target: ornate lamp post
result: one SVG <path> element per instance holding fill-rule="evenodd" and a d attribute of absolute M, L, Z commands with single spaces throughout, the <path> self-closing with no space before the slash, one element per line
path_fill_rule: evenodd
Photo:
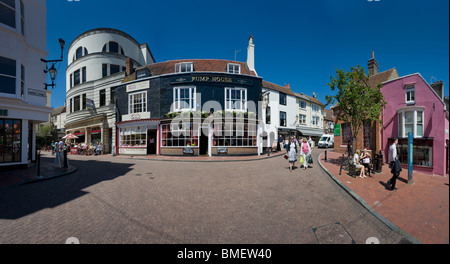
<path fill-rule="evenodd" d="M 46 68 L 48 69 L 44 70 L 44 73 L 49 73 L 52 83 L 50 84 L 45 83 L 45 88 L 47 91 L 48 87 L 50 87 L 54 88 L 55 84 L 54 82 L 56 78 L 57 72 L 56 67 L 55 69 L 55 64 L 63 61 L 63 50 L 65 45 L 65 41 L 64 40 L 60 38 L 58 41 L 59 41 L 61 49 L 61 58 L 57 60 L 46 60 L 41 58 L 41 61 L 47 64 L 48 63 L 52 63 L 52 65 L 50 69 Z"/>

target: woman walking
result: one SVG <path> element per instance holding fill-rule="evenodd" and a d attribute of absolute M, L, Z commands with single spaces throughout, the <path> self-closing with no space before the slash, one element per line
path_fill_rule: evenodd
<path fill-rule="evenodd" d="M 310 154 L 311 156 L 311 149 L 308 143 L 304 137 L 300 146 L 300 155 L 302 155 L 303 159 L 303 166 L 305 171 L 308 167 L 308 163 L 307 158 Z"/>
<path fill-rule="evenodd" d="M 297 145 L 294 141 L 294 139 L 295 138 L 291 137 L 290 142 L 288 146 L 288 153 L 289 169 L 291 173 L 292 171 L 292 170 L 296 160 L 297 160 Z"/>

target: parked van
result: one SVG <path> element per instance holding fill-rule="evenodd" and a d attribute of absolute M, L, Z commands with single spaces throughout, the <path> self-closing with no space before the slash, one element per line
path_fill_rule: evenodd
<path fill-rule="evenodd" d="M 334 135 L 328 134 L 324 134 L 320 139 L 318 145 L 319 148 L 330 148 L 334 147 Z"/>

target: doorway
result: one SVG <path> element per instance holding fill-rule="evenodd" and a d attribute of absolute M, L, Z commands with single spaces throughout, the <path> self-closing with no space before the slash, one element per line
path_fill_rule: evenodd
<path fill-rule="evenodd" d="M 200 134 L 199 155 L 208 155 L 209 141 L 209 136 L 208 138 L 209 130 L 210 129 L 204 128 L 202 130 L 201 128 Z"/>
<path fill-rule="evenodd" d="M 156 146 L 157 130 L 148 130 L 147 135 L 147 154 L 150 155 L 156 154 Z"/>

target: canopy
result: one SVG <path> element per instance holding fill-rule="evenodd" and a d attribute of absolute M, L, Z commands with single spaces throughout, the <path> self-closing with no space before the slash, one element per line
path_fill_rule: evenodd
<path fill-rule="evenodd" d="M 72 134 L 69 134 L 64 137 L 62 138 L 65 139 L 77 139 L 78 137 Z"/>

